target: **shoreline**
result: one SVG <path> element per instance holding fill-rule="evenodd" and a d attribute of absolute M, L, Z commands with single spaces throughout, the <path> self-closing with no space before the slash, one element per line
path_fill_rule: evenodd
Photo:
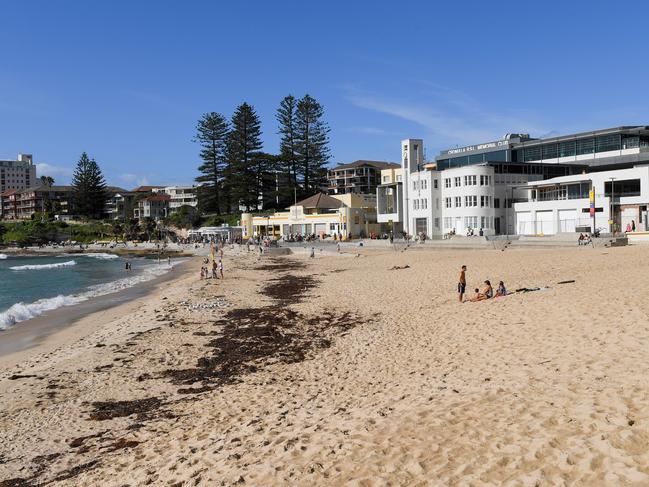
<path fill-rule="evenodd" d="M 27 355 L 46 352 L 68 343 L 69 335 L 79 338 L 111 319 L 107 314 L 118 316 L 130 312 L 133 303 L 151 296 L 162 289 L 162 286 L 187 276 L 196 260 L 196 255 L 170 269 L 163 274 L 147 281 L 137 283 L 130 287 L 107 294 L 93 297 L 80 303 L 51 310 L 28 320 L 22 321 L 0 332 L 0 366 L 5 367 L 15 364 Z M 85 321 L 92 323 L 92 327 L 74 332 Z"/>

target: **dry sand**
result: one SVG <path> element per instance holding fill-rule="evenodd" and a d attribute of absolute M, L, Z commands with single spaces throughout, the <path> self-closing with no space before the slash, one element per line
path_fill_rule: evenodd
<path fill-rule="evenodd" d="M 589 248 L 492 251 L 364 251 L 360 256 L 275 257 L 257 262 L 253 253 L 226 260 L 226 281 L 198 281 L 195 273 L 171 281 L 146 298 L 85 320 L 85 332 L 70 333 L 68 343 L 26 351 L 0 366 L 0 486 L 53 484 L 94 486 L 191 485 L 513 485 L 579 485 L 590 486 L 649 485 L 649 320 L 649 266 L 642 246 L 610 249 Z M 504 279 L 510 290 L 523 287 L 550 286 L 549 290 L 518 294 L 487 302 L 458 304 L 455 291 L 459 265 L 467 264 L 469 289 L 488 279 Z"/>

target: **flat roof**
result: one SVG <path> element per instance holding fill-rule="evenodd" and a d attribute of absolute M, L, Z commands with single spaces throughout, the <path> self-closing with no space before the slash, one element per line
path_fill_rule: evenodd
<path fill-rule="evenodd" d="M 439 160 L 473 154 L 528 147 L 550 143 L 555 143 L 583 138 L 615 134 L 644 135 L 649 136 L 649 126 L 645 125 L 632 125 L 630 126 L 621 126 L 594 130 L 544 138 L 535 138 L 531 137 L 527 134 L 520 134 L 512 133 L 499 140 L 462 147 L 453 148 L 441 151 L 435 159 Z"/>
<path fill-rule="evenodd" d="M 365 166 L 370 166 L 379 169 L 385 169 L 398 168 L 401 166 L 397 163 L 382 161 L 362 160 L 358 160 L 350 163 L 340 163 L 334 167 L 329 169 L 331 171 L 342 170 Z"/>
<path fill-rule="evenodd" d="M 620 127 L 615 127 L 564 135 L 539 139 L 532 139 L 515 143 L 513 148 L 524 147 L 549 143 L 553 143 L 591 137 L 615 134 L 644 135 L 649 135 L 649 126 L 618 126 Z"/>

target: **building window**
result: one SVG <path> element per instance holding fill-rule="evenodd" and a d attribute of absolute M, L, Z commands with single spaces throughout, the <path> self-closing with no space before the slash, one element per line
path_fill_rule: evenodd
<path fill-rule="evenodd" d="M 451 186 L 451 178 L 444 178 L 445 188 L 450 188 Z"/>
<path fill-rule="evenodd" d="M 439 229 L 440 220 L 439 218 L 435 218 L 434 220 L 434 224 L 435 228 Z"/>
<path fill-rule="evenodd" d="M 468 176 L 464 176 L 464 183 L 466 186 L 477 185 L 477 176 L 475 175 L 466 175 Z"/>
<path fill-rule="evenodd" d="M 422 200 L 423 204 L 423 209 L 427 209 L 427 198 L 425 198 Z"/>
<path fill-rule="evenodd" d="M 454 183 L 455 187 L 460 187 L 461 185 L 461 177 L 455 177 L 454 179 Z"/>
<path fill-rule="evenodd" d="M 498 198 L 494 198 L 493 203 L 493 207 L 496 208 L 500 208 L 500 199 Z"/>
<path fill-rule="evenodd" d="M 465 219 L 465 227 L 468 228 L 473 228 L 473 229 L 477 228 L 478 222 L 478 217 L 476 216 L 466 216 Z"/>
<path fill-rule="evenodd" d="M 465 206 L 468 207 L 476 207 L 477 205 L 477 195 L 473 195 L 471 196 L 465 196 Z"/>
<path fill-rule="evenodd" d="M 576 149 L 576 154 L 578 155 L 589 154 L 594 153 L 595 149 L 595 139 L 592 138 L 588 139 L 583 139 L 577 140 Z"/>
<path fill-rule="evenodd" d="M 438 189 L 438 180 L 436 179 L 433 180 L 433 185 L 434 189 Z"/>
<path fill-rule="evenodd" d="M 596 151 L 601 152 L 612 151 L 621 149 L 621 138 L 620 134 L 612 134 L 614 135 L 598 136 L 596 139 Z"/>
<path fill-rule="evenodd" d="M 447 208 L 451 208 L 452 206 L 452 202 L 450 197 L 446 197 L 445 200 L 445 207 Z"/>
<path fill-rule="evenodd" d="M 576 147 L 575 141 L 568 141 L 566 142 L 561 142 L 559 145 L 559 157 L 568 157 L 573 156 L 575 155 Z"/>
<path fill-rule="evenodd" d="M 456 196 L 455 199 L 455 207 L 459 208 L 460 206 L 461 208 L 461 198 L 460 196 Z"/>
<path fill-rule="evenodd" d="M 481 196 L 480 199 L 481 199 L 481 203 L 480 206 L 483 207 L 490 207 L 490 196 Z"/>
<path fill-rule="evenodd" d="M 554 159 L 558 157 L 558 144 L 547 144 L 542 146 L 542 158 L 545 159 Z"/>

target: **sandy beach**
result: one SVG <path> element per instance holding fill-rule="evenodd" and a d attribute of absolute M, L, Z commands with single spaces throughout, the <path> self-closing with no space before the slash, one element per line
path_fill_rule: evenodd
<path fill-rule="evenodd" d="M 145 296 L 90 315 L 48 337 L 36 347 L 0 358 L 0 486 L 62 485 L 143 486 L 247 485 L 454 486 L 649 485 L 649 313 L 646 248 L 632 247 L 493 250 L 354 249 L 341 256 L 320 252 L 311 260 L 306 253 L 258 259 L 255 252 L 225 255 L 225 280 L 198 281 L 198 267 L 178 273 Z M 546 288 L 483 302 L 459 304 L 455 290 L 460 265 L 467 264 L 468 289 L 504 280 L 509 289 Z"/>

